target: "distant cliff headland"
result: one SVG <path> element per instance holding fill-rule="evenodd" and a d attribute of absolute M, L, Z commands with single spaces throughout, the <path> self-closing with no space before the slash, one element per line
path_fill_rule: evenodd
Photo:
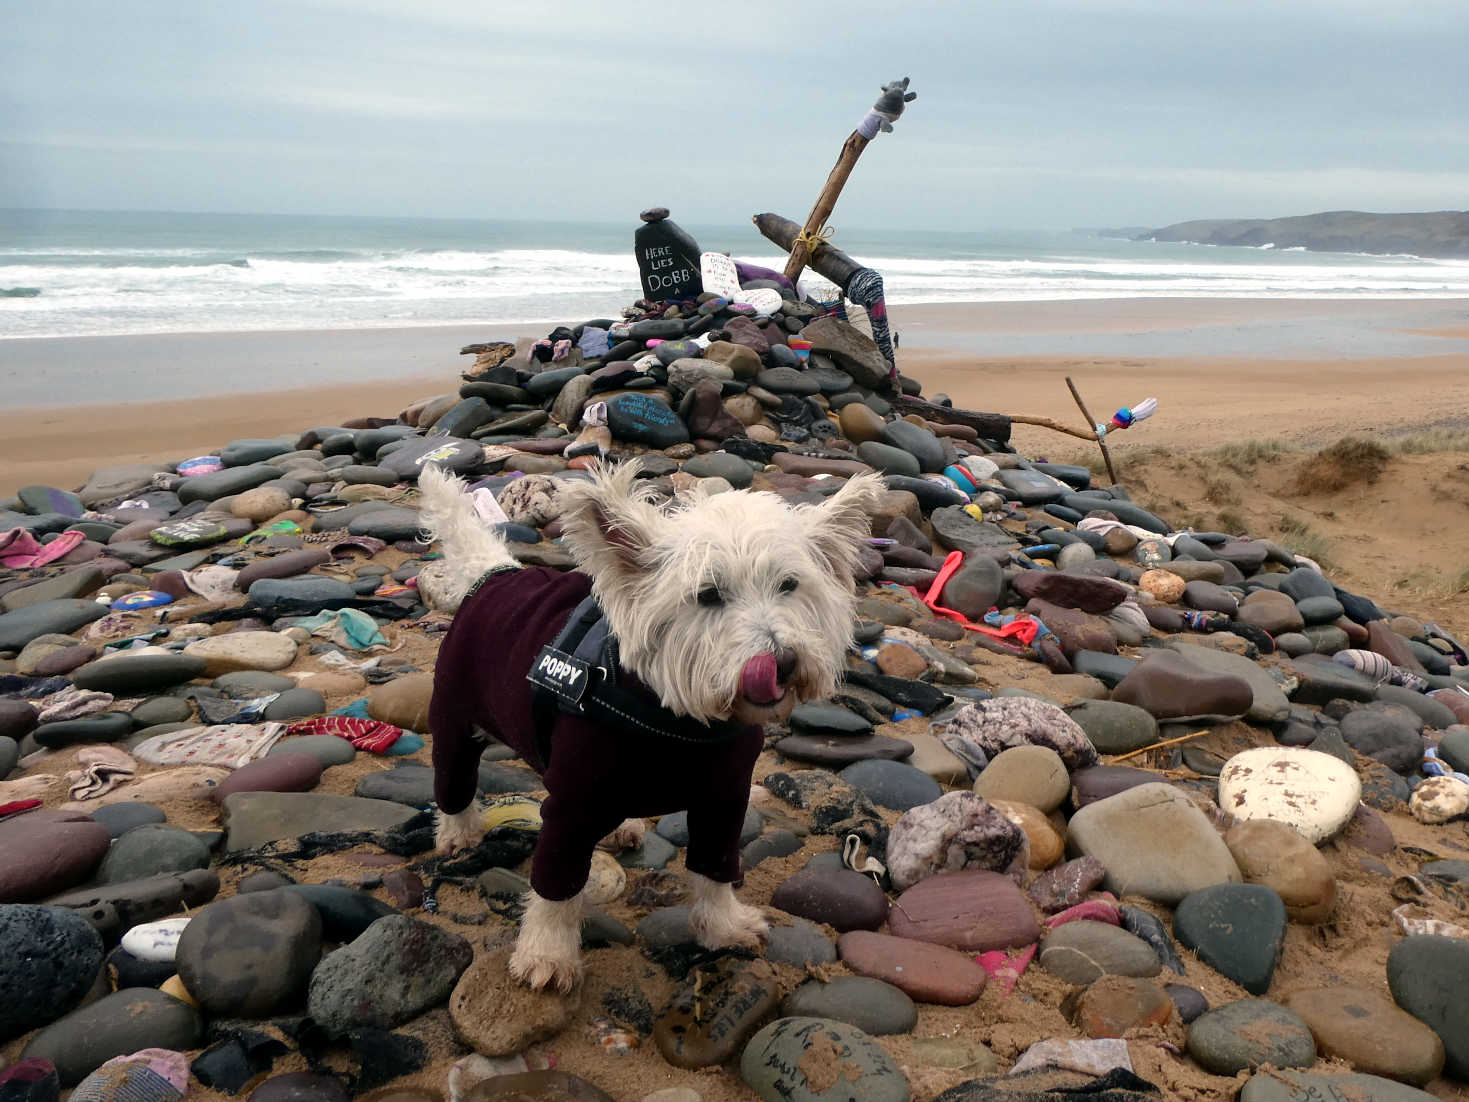
<path fill-rule="evenodd" d="M 1383 214 L 1351 211 L 1337 211 L 1309 215 L 1270 219 L 1225 219 L 1188 221 L 1128 235 L 1133 239 L 1257 247 L 1270 244 L 1279 249 L 1301 247 L 1313 251 L 1352 252 L 1375 254 L 1405 254 L 1437 258 L 1469 258 L 1469 211 Z"/>

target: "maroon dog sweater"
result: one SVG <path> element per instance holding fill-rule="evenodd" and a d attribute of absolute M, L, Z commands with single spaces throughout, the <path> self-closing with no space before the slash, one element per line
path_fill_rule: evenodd
<path fill-rule="evenodd" d="M 687 809 L 690 840 L 686 856 L 687 870 L 727 884 L 740 877 L 740 839 L 754 766 L 764 742 L 760 727 L 748 726 L 737 737 L 720 741 L 692 742 L 605 725 L 554 707 L 537 711 L 527 674 L 542 647 L 552 642 L 579 603 L 590 594 L 590 579 L 580 573 L 527 567 L 491 575 L 464 600 L 439 649 L 429 719 L 437 805 L 450 815 L 467 808 L 476 794 L 478 762 L 486 744 L 475 728 L 513 747 L 543 778 L 548 794 L 541 808 L 542 827 L 532 862 L 531 886 L 543 899 L 564 900 L 578 893 L 586 882 L 595 845 L 627 818 L 656 816 Z M 538 715 L 551 723 L 549 761 L 540 760 L 536 727 Z M 624 671 L 621 684 L 657 700 Z"/>

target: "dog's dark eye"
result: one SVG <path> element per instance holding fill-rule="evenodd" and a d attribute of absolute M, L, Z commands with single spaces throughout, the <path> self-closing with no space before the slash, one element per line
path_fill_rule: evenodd
<path fill-rule="evenodd" d="M 779 588 L 779 592 L 783 594 L 789 594 L 795 591 L 798 587 L 799 583 L 797 578 L 793 577 L 787 577 L 781 581 Z"/>
<path fill-rule="evenodd" d="M 724 599 L 722 592 L 716 586 L 708 586 L 703 588 L 698 592 L 697 599 L 699 604 L 704 607 L 718 607 L 723 605 Z"/>

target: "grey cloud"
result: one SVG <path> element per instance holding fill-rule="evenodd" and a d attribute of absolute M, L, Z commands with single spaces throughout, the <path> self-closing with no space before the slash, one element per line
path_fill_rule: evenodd
<path fill-rule="evenodd" d="M 832 220 L 841 226 L 975 227 L 1161 223 L 1191 217 L 1288 214 L 1346 206 L 1386 209 L 1463 206 L 1469 186 L 1469 138 L 1459 114 L 1469 91 L 1460 45 L 1469 38 L 1469 4 L 1433 0 L 1397 5 L 1359 0 L 1004 0 L 981 4 L 777 4 L 648 6 L 581 0 L 514 4 L 455 0 L 267 0 L 237 6 L 81 0 L 20 6 L 0 42 L 0 205 L 620 219 L 657 200 L 684 218 L 732 224 L 758 208 L 804 214 L 843 139 L 887 78 L 910 73 L 920 97 L 892 134 L 873 142 Z"/>

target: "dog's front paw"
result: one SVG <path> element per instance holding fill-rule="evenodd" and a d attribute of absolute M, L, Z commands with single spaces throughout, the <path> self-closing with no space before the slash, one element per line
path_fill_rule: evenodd
<path fill-rule="evenodd" d="M 564 995 L 570 993 L 582 979 L 584 969 L 578 952 L 565 956 L 529 948 L 522 943 L 517 946 L 509 961 L 508 970 L 513 978 L 535 990 L 541 990 L 553 987 Z"/>
<path fill-rule="evenodd" d="M 760 910 L 740 902 L 731 895 L 727 900 L 695 907 L 690 917 L 690 924 L 699 944 L 706 949 L 739 948 L 758 951 L 768 938 L 769 926 Z"/>
<path fill-rule="evenodd" d="M 647 830 L 645 820 L 635 818 L 628 818 L 598 843 L 599 848 L 615 853 L 638 848 L 643 844 Z"/>
<path fill-rule="evenodd" d="M 476 847 L 485 834 L 483 820 L 472 806 L 453 815 L 440 812 L 436 832 L 436 849 L 438 853 L 448 855 L 460 849 L 471 849 Z"/>

